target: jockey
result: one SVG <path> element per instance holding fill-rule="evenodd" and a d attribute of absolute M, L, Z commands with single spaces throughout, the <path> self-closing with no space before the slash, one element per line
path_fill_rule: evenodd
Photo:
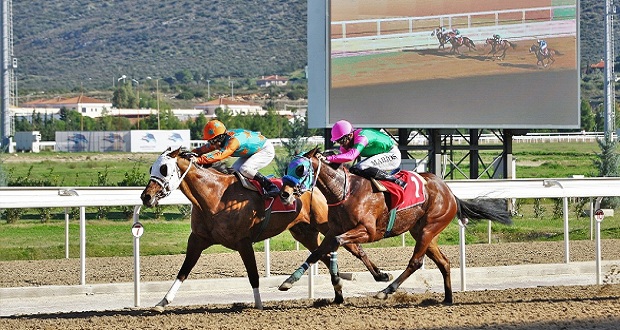
<path fill-rule="evenodd" d="M 494 34 L 492 37 L 497 45 L 498 43 L 499 45 L 501 38 L 499 34 Z"/>
<path fill-rule="evenodd" d="M 206 144 L 191 151 L 198 155 L 195 159 L 196 163 L 202 165 L 209 164 L 224 160 L 229 157 L 238 157 L 231 167 L 247 178 L 257 180 L 265 190 L 264 197 L 269 198 L 275 197 L 279 194 L 280 190 L 274 183 L 260 173 L 259 170 L 267 166 L 275 157 L 275 151 L 271 142 L 264 137 L 261 133 L 240 129 L 227 130 L 223 123 L 218 120 L 211 120 L 205 126 L 203 132 L 204 139 L 208 141 Z"/>
<path fill-rule="evenodd" d="M 327 162 L 340 163 L 346 163 L 354 160 L 360 155 L 363 159 L 349 169 L 351 173 L 367 178 L 372 178 L 394 182 L 404 188 L 407 183 L 399 179 L 389 173 L 399 168 L 401 161 L 401 156 L 398 147 L 390 137 L 377 130 L 371 129 L 353 129 L 352 125 L 346 120 L 340 120 L 333 125 L 331 133 L 331 141 L 340 144 L 340 154 L 332 155 L 326 157 Z"/>
<path fill-rule="evenodd" d="M 547 53 L 547 45 L 546 41 L 542 39 L 538 39 L 537 42 L 539 46 L 540 53 L 543 55 L 546 55 Z"/>

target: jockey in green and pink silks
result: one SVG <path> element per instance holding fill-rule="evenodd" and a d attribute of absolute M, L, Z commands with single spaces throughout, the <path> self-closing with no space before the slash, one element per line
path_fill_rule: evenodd
<path fill-rule="evenodd" d="M 327 161 L 335 163 L 344 163 L 352 161 L 361 156 L 362 160 L 350 168 L 350 172 L 367 178 L 391 181 L 405 187 L 406 183 L 389 174 L 399 168 L 401 161 L 401 156 L 398 147 L 390 137 L 377 130 L 365 128 L 363 129 L 353 129 L 352 125 L 346 120 L 340 120 L 333 125 L 331 133 L 331 141 L 340 144 L 340 153 L 326 157 Z"/>

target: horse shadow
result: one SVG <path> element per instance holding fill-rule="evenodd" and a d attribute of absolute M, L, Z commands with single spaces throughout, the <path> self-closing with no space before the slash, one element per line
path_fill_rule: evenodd
<path fill-rule="evenodd" d="M 505 67 L 515 68 L 524 69 L 537 69 L 537 65 L 533 64 L 521 64 L 509 63 L 503 62 L 505 63 L 499 63 L 498 65 Z"/>

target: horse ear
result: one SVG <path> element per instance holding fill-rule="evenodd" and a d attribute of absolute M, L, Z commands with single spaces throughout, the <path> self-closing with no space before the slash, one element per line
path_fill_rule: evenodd
<path fill-rule="evenodd" d="M 319 148 L 319 146 L 317 145 L 311 150 L 307 152 L 304 156 L 308 158 L 314 157 L 315 154 L 320 151 Z"/>
<path fill-rule="evenodd" d="M 181 150 L 182 148 L 183 147 L 179 147 L 179 148 L 169 153 L 168 156 L 172 158 L 176 158 Z"/>

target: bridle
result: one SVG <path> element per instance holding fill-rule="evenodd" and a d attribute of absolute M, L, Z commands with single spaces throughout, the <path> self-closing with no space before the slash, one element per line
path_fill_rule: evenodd
<path fill-rule="evenodd" d="M 168 196 L 181 185 L 182 182 L 194 163 L 193 159 L 189 159 L 189 164 L 185 172 L 181 175 L 176 159 L 167 155 L 161 155 L 160 157 L 151 168 L 151 173 L 150 180 L 160 185 L 162 189 L 155 195 L 156 198 L 161 199 Z M 174 170 L 169 173 L 169 168 L 173 168 Z"/>
<path fill-rule="evenodd" d="M 325 157 L 320 153 L 315 157 L 319 160 L 316 173 L 313 173 L 313 167 L 310 159 L 301 155 L 295 156 L 289 164 L 287 171 L 288 174 L 283 177 L 283 182 L 288 184 L 293 187 L 293 191 L 294 195 L 299 196 L 305 191 L 314 189 L 315 187 L 321 170 L 322 164 L 325 160 Z M 334 203 L 328 203 L 327 206 L 337 206 L 345 202 L 350 195 L 350 185 L 346 171 L 346 168 L 343 168 L 344 176 L 344 181 L 343 194 L 340 200 Z M 305 170 L 301 173 L 297 170 L 302 162 L 308 162 L 307 170 Z"/>

